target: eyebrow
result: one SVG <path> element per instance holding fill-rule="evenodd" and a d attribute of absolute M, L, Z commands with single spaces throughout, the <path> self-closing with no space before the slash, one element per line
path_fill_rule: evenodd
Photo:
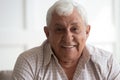
<path fill-rule="evenodd" d="M 78 23 L 77 22 L 73 22 L 73 23 L 70 24 L 72 25 L 78 25 Z"/>
<path fill-rule="evenodd" d="M 54 25 L 57 27 L 64 27 L 65 25 L 57 23 Z M 78 22 L 74 22 L 69 25 L 78 25 Z"/>
<path fill-rule="evenodd" d="M 57 23 L 54 25 L 58 27 L 63 27 L 64 25 Z"/>

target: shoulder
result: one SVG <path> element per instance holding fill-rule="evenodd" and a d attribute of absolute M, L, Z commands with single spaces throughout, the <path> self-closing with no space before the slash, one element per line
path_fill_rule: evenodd
<path fill-rule="evenodd" d="M 112 55 L 114 54 L 107 51 L 100 49 L 90 45 L 87 45 L 87 48 L 89 52 L 90 56 L 90 60 L 94 65 L 95 69 L 98 69 L 96 70 L 100 72 L 103 77 L 104 75 L 104 78 L 114 79 L 119 77 L 120 79 L 120 66 L 118 62 L 115 57 L 115 56 Z"/>
<path fill-rule="evenodd" d="M 37 57 L 42 57 L 43 49 L 42 51 L 42 46 L 37 46 L 39 47 L 35 47 L 25 51 L 19 55 L 18 60 L 20 59 L 21 60 L 25 60 L 31 62 L 29 61 L 33 61 L 37 59 Z"/>
<path fill-rule="evenodd" d="M 113 54 L 109 52 L 99 48 L 93 47 L 95 46 L 88 45 L 87 48 L 90 55 L 90 60 L 94 65 L 98 70 L 99 68 L 98 72 L 99 71 L 103 73 L 105 73 L 109 71 L 112 66 L 113 62 Z"/>
<path fill-rule="evenodd" d="M 38 73 L 40 72 L 38 71 L 40 71 L 43 64 L 42 65 L 43 61 L 43 52 L 44 44 L 45 44 L 44 42 L 41 46 L 35 47 L 31 49 L 25 51 L 18 56 L 20 57 L 18 57 L 14 67 L 13 76 L 13 78 L 23 78 L 27 80 L 30 79 L 28 80 L 32 80 L 32 76 Z"/>
<path fill-rule="evenodd" d="M 43 52 L 43 46 L 39 46 L 37 47 L 32 48 L 28 50 L 27 50 L 20 54 L 20 57 L 29 58 L 31 58 L 42 54 Z"/>
<path fill-rule="evenodd" d="M 18 56 L 15 66 L 15 69 L 19 69 L 16 71 L 18 71 L 26 69 L 28 71 L 34 70 L 33 71 L 38 68 L 38 66 L 41 66 L 42 60 L 42 54 L 43 56 L 42 50 L 42 46 L 38 46 L 38 47 L 33 48 L 25 51 Z M 37 65 L 37 64 L 38 64 L 39 65 Z"/>
<path fill-rule="evenodd" d="M 32 65 L 33 68 L 38 66 L 42 66 L 43 58 L 44 53 L 43 55 L 44 51 L 44 47 L 46 43 L 44 42 L 42 45 L 35 47 L 25 51 L 18 56 L 16 63 L 16 65 L 22 65 L 19 67 L 23 66 L 24 68 L 24 66 L 31 67 Z"/>
<path fill-rule="evenodd" d="M 20 54 L 18 58 L 21 57 L 22 57 L 26 59 L 34 59 L 35 57 L 35 60 L 38 56 L 39 58 L 43 57 L 43 54 L 44 50 L 43 52 L 45 44 L 47 44 L 45 41 L 42 45 L 38 46 L 35 47 L 27 50 Z"/>
<path fill-rule="evenodd" d="M 103 62 L 101 61 L 109 60 L 113 55 L 113 53 L 107 51 L 96 47 L 91 45 L 87 45 L 87 49 L 89 52 L 90 56 L 93 61 L 98 61 Z"/>

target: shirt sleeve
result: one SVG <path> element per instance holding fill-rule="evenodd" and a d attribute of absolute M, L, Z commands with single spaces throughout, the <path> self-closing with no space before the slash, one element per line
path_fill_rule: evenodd
<path fill-rule="evenodd" d="M 110 65 L 109 70 L 108 79 L 106 80 L 120 80 L 120 65 L 114 56 L 112 55 L 110 58 L 110 60 L 108 62 L 109 67 Z"/>
<path fill-rule="evenodd" d="M 32 68 L 29 62 L 25 57 L 24 55 L 20 55 L 17 60 L 15 65 L 14 69 L 11 80 L 34 80 L 34 76 Z"/>

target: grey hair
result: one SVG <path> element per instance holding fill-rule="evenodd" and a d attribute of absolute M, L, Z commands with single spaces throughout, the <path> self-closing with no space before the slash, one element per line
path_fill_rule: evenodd
<path fill-rule="evenodd" d="M 69 16 L 71 13 L 72 15 L 72 13 L 75 7 L 79 13 L 80 14 L 82 18 L 85 23 L 85 25 L 88 25 L 87 15 L 85 10 L 81 5 L 76 2 L 75 2 L 72 0 L 58 0 L 57 2 L 52 5 L 54 6 L 51 6 L 48 10 L 46 20 L 47 26 L 50 24 L 53 12 L 56 12 L 58 15 L 63 16 Z"/>

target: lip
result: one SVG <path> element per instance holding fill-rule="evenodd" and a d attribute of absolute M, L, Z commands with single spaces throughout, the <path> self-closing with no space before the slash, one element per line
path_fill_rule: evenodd
<path fill-rule="evenodd" d="M 76 46 L 74 45 L 62 45 L 63 48 L 69 48 L 67 49 L 73 48 Z"/>

